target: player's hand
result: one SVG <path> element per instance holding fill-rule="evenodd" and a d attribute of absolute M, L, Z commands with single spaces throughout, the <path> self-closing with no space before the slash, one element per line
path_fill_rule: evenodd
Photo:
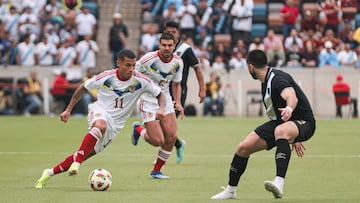
<path fill-rule="evenodd" d="M 185 114 L 184 113 L 184 109 L 181 104 L 176 103 L 175 106 L 175 108 L 178 112 L 179 110 L 179 115 L 181 119 L 183 119 Z"/>
<path fill-rule="evenodd" d="M 292 110 L 287 107 L 283 108 L 278 108 L 278 109 L 281 113 L 281 118 L 283 121 L 287 121 L 291 118 L 292 114 Z"/>
<path fill-rule="evenodd" d="M 303 157 L 304 155 L 304 151 L 306 150 L 303 144 L 301 143 L 303 142 L 296 142 L 298 143 L 293 143 L 292 145 L 292 149 L 290 150 L 294 150 L 295 148 L 295 151 L 298 157 Z"/>
<path fill-rule="evenodd" d="M 164 113 L 164 109 L 159 109 L 158 113 L 157 111 L 156 114 L 156 120 L 161 120 L 165 117 Z"/>
<path fill-rule="evenodd" d="M 204 89 L 204 91 L 200 90 L 198 95 L 200 99 L 199 103 L 202 103 L 204 101 L 206 94 Z"/>
<path fill-rule="evenodd" d="M 60 114 L 60 118 L 62 122 L 66 123 L 69 118 L 70 118 L 71 112 L 70 112 L 66 110 Z"/>

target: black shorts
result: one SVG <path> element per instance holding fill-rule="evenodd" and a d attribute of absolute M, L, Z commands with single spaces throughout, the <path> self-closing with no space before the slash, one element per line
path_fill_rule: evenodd
<path fill-rule="evenodd" d="M 268 146 L 267 150 L 269 150 L 276 146 L 274 132 L 275 128 L 279 125 L 285 123 L 282 121 L 275 121 L 271 120 L 259 126 L 255 129 L 255 131 L 259 136 L 260 137 L 265 140 Z M 315 121 L 313 120 L 308 121 L 296 120 L 292 120 L 296 125 L 298 128 L 299 134 L 296 138 L 294 142 L 302 142 L 307 140 L 311 138 L 313 135 L 315 131 Z"/>

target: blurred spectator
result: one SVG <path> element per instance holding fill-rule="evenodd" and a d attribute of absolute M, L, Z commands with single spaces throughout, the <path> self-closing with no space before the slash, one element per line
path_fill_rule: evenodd
<path fill-rule="evenodd" d="M 213 11 L 211 17 L 211 21 L 212 29 L 211 31 L 213 35 L 216 34 L 227 34 L 229 33 L 229 29 L 227 23 L 228 17 L 228 13 L 227 11 L 223 9 L 223 0 L 215 0 L 214 6 L 213 7 Z"/>
<path fill-rule="evenodd" d="M 27 34 L 27 29 L 29 30 L 31 34 L 33 34 L 37 35 L 40 33 L 39 30 L 39 20 L 36 14 L 32 12 L 32 8 L 28 5 L 26 5 L 23 12 L 20 16 L 19 21 L 19 25 L 18 23 L 20 34 L 23 35 Z"/>
<path fill-rule="evenodd" d="M 234 56 L 235 56 L 237 52 L 241 52 L 243 55 L 244 57 L 247 53 L 247 48 L 245 47 L 247 47 L 245 43 L 242 39 L 238 39 L 235 44 L 235 45 L 232 49 L 231 55 Z"/>
<path fill-rule="evenodd" d="M 207 116 L 210 112 L 212 116 L 223 116 L 224 108 L 224 99 L 220 97 L 219 92 L 222 86 L 219 76 L 215 72 L 211 72 L 210 75 L 210 81 L 206 83 L 206 96 L 204 100 L 203 115 L 203 116 Z"/>
<path fill-rule="evenodd" d="M 211 65 L 209 60 L 208 59 L 206 52 L 203 52 L 198 55 L 199 61 L 203 70 L 206 70 L 211 68 Z"/>
<path fill-rule="evenodd" d="M 303 49 L 303 43 L 302 39 L 298 36 L 297 30 L 294 28 L 292 28 L 289 36 L 285 38 L 285 44 L 284 42 L 285 50 L 288 51 L 294 51 L 293 46 L 293 44 L 297 45 L 297 49 L 299 49 L 299 51 Z"/>
<path fill-rule="evenodd" d="M 301 62 L 303 67 L 317 67 L 318 63 L 318 53 L 316 49 L 311 41 L 307 41 L 303 44 L 305 44 L 304 49 L 302 55 L 302 57 Z"/>
<path fill-rule="evenodd" d="M 52 95 L 56 101 L 60 101 L 63 102 L 65 107 L 67 106 L 71 98 L 73 92 L 72 90 L 76 88 L 77 88 L 78 84 L 70 84 L 66 78 L 67 78 L 67 73 L 64 71 L 61 72 L 61 73 L 56 76 L 53 82 L 51 92 Z"/>
<path fill-rule="evenodd" d="M 76 56 L 77 56 L 76 53 L 75 49 L 71 46 L 70 46 L 72 42 L 71 39 L 68 39 L 62 44 L 58 51 L 57 59 L 60 66 L 66 68 L 70 68 L 75 64 Z"/>
<path fill-rule="evenodd" d="M 91 91 L 89 91 L 83 95 L 82 99 L 83 113 L 85 115 L 87 115 L 88 111 L 88 105 L 93 102 L 97 99 L 97 90 L 95 89 Z M 95 68 L 88 68 L 87 71 L 86 75 L 82 80 L 82 82 L 84 82 L 89 79 L 95 76 Z"/>
<path fill-rule="evenodd" d="M 335 94 L 336 102 L 336 117 L 342 117 L 342 112 L 341 105 L 344 104 L 348 104 L 353 105 L 353 118 L 357 118 L 358 117 L 358 113 L 357 104 L 358 103 L 356 98 L 353 98 L 346 95 L 350 95 L 350 91 L 351 89 L 348 83 L 344 82 L 341 74 L 338 74 L 336 77 L 337 82 L 333 84 L 333 93 Z"/>
<path fill-rule="evenodd" d="M 355 49 L 359 44 L 358 43 L 354 38 L 353 35 L 354 37 L 354 31 L 350 30 L 347 34 L 347 36 L 343 41 L 343 43 L 349 43 L 351 48 L 351 49 Z"/>
<path fill-rule="evenodd" d="M 333 45 L 331 41 L 326 41 L 324 45 L 324 47 L 321 51 L 319 57 L 319 66 L 320 68 L 327 67 L 332 67 L 339 68 L 339 62 L 338 58 L 337 53 L 333 48 Z"/>
<path fill-rule="evenodd" d="M 286 53 L 286 67 L 289 68 L 297 68 L 302 67 L 301 60 L 302 62 L 302 57 L 300 49 L 296 43 L 292 43 L 290 48 Z"/>
<path fill-rule="evenodd" d="M 358 1 L 356 0 L 341 0 L 341 8 L 343 24 L 346 21 L 348 21 L 350 24 L 351 29 L 354 30 L 356 25 L 355 24 L 355 16 L 357 12 L 358 6 Z"/>
<path fill-rule="evenodd" d="M 246 69 L 247 67 L 246 61 L 242 53 L 242 51 L 241 53 L 240 51 L 236 53 L 234 57 L 233 55 L 229 62 L 229 67 L 232 69 Z"/>
<path fill-rule="evenodd" d="M 13 115 L 15 113 L 13 109 L 14 105 L 13 98 L 12 100 L 12 95 L 10 91 L 8 89 L 0 88 L 0 115 Z"/>
<path fill-rule="evenodd" d="M 280 15 L 283 19 L 283 36 L 286 37 L 289 35 L 291 29 L 294 29 L 299 15 L 299 11 L 297 6 L 294 1 L 295 0 L 285 0 L 285 4 L 284 5 L 281 9 L 280 11 Z"/>
<path fill-rule="evenodd" d="M 38 64 L 42 66 L 50 66 L 55 64 L 55 59 L 57 54 L 57 50 L 56 46 L 52 43 L 49 43 L 48 40 L 47 36 L 43 36 L 41 40 L 41 42 L 36 45 L 35 54 L 36 64 Z"/>
<path fill-rule="evenodd" d="M 263 40 L 265 51 L 269 65 L 273 67 L 278 67 L 282 66 L 285 62 L 286 58 L 285 57 L 285 53 L 282 41 L 280 37 L 276 36 L 274 30 L 270 29 L 267 31 L 267 35 Z"/>
<path fill-rule="evenodd" d="M 152 20 L 152 14 L 151 14 L 154 7 L 153 0 L 141 0 L 141 13 L 142 17 L 141 15 L 142 22 L 152 22 L 153 18 Z"/>
<path fill-rule="evenodd" d="M 1 35 L 0 33 L 0 65 L 4 64 L 7 65 L 7 60 L 9 52 L 11 47 L 11 43 L 9 39 L 9 33 L 5 32 Z"/>
<path fill-rule="evenodd" d="M 225 63 L 224 62 L 223 57 L 219 55 L 215 55 L 215 60 L 212 64 L 211 68 L 214 70 L 226 70 L 226 68 L 227 68 Z"/>
<path fill-rule="evenodd" d="M 303 45 L 305 46 L 309 41 L 312 45 L 312 50 L 313 48 L 316 52 L 320 52 L 323 46 L 323 44 L 320 40 L 315 37 L 315 35 L 314 30 L 310 29 L 308 31 L 308 37 L 304 40 Z"/>
<path fill-rule="evenodd" d="M 301 31 L 300 36 L 303 38 L 307 38 L 309 34 L 308 35 L 309 30 L 316 31 L 320 31 L 319 37 L 320 36 L 322 35 L 322 27 L 316 15 L 315 17 L 310 10 L 306 10 L 304 15 L 301 21 Z"/>
<path fill-rule="evenodd" d="M 257 36 L 255 36 L 252 43 L 250 44 L 249 48 L 249 52 L 253 50 L 260 50 L 264 51 L 265 50 L 264 45 L 262 41 L 261 37 Z"/>
<path fill-rule="evenodd" d="M 17 65 L 24 66 L 34 66 L 35 64 L 35 44 L 31 41 L 30 36 L 30 34 L 28 34 L 24 36 L 24 41 L 19 44 L 18 46 L 17 59 L 16 57 Z"/>
<path fill-rule="evenodd" d="M 351 28 L 350 21 L 348 20 L 343 20 L 343 25 L 341 29 L 339 31 L 338 38 L 342 41 L 343 41 L 349 36 L 347 36 L 350 31 L 352 30 Z"/>
<path fill-rule="evenodd" d="M 59 34 L 60 39 L 60 43 L 62 43 L 69 39 L 70 40 L 76 41 L 73 39 L 76 39 L 76 32 L 73 25 L 69 24 L 65 24 L 65 26 L 64 27 L 60 29 Z"/>
<path fill-rule="evenodd" d="M 10 39 L 10 46 L 7 56 L 6 54 L 5 67 L 8 65 L 16 65 L 17 61 L 16 63 L 18 51 L 17 41 L 16 41 L 12 39 L 11 41 Z"/>
<path fill-rule="evenodd" d="M 344 49 L 339 52 L 338 55 L 338 59 L 341 67 L 347 67 L 354 68 L 355 64 L 357 60 L 357 53 L 356 55 L 355 51 L 351 50 L 350 44 L 349 43 L 345 43 L 344 45 Z"/>
<path fill-rule="evenodd" d="M 148 32 L 143 34 L 142 33 L 140 47 L 141 52 L 145 53 L 156 50 L 158 47 L 158 41 L 157 27 L 153 26 L 150 26 Z"/>
<path fill-rule="evenodd" d="M 326 20 L 325 19 L 324 31 L 329 30 L 327 29 L 332 29 L 335 35 L 337 35 L 338 31 L 338 27 L 341 17 L 341 15 L 340 8 L 335 0 L 328 0 L 321 3 L 322 11 L 323 12 L 325 16 L 324 16 Z"/>
<path fill-rule="evenodd" d="M 207 32 L 205 28 L 201 28 L 198 34 L 198 35 L 195 36 L 195 43 L 196 41 L 198 45 L 199 44 L 202 50 L 208 50 L 208 49 L 211 44 L 213 40 L 212 36 L 209 34 Z"/>
<path fill-rule="evenodd" d="M 20 16 L 17 12 L 16 8 L 13 6 L 10 7 L 10 12 L 5 14 L 1 19 L 2 23 L 4 23 L 6 32 L 10 33 L 10 39 L 14 40 L 18 40 L 19 36 L 18 29 L 18 27 Z"/>
<path fill-rule="evenodd" d="M 175 5 L 174 3 L 170 3 L 168 8 L 166 8 L 163 12 L 162 16 L 163 20 L 163 22 L 173 21 L 177 21 L 177 15 Z"/>
<path fill-rule="evenodd" d="M 200 0 L 196 15 L 195 14 L 195 19 L 197 27 L 197 33 L 199 33 L 203 31 L 206 33 L 210 30 L 211 30 L 211 22 L 210 20 L 213 10 L 211 6 L 208 6 L 208 1 L 206 0 Z"/>
<path fill-rule="evenodd" d="M 321 42 L 323 43 L 323 46 L 327 40 L 328 41 L 332 42 L 332 48 L 336 50 L 334 51 L 338 51 L 340 47 L 339 48 L 340 42 L 340 40 L 339 39 L 335 37 L 334 31 L 332 29 L 328 29 L 325 31 L 325 35 L 321 38 Z"/>
<path fill-rule="evenodd" d="M 83 11 L 77 15 L 75 19 L 75 23 L 77 35 L 77 42 L 82 41 L 86 35 L 91 35 L 92 37 L 96 36 L 96 27 L 97 21 L 94 15 L 89 12 L 89 8 L 85 6 L 83 6 L 81 10 Z"/>
<path fill-rule="evenodd" d="M 251 41 L 252 22 L 252 18 L 253 14 L 252 12 L 254 5 L 254 4 L 253 0 L 243 0 L 239 1 L 234 1 L 237 2 L 233 5 L 230 13 L 232 18 L 231 37 L 232 35 L 232 44 L 234 44 L 240 39 L 242 39 L 247 47 L 248 47 Z"/>
<path fill-rule="evenodd" d="M 113 16 L 113 24 L 110 29 L 109 34 L 109 49 L 111 50 L 112 54 L 112 58 L 113 68 L 117 67 L 116 61 L 118 52 L 122 50 L 126 47 L 128 34 L 127 26 L 123 23 L 122 16 L 120 13 L 115 13 Z"/>
<path fill-rule="evenodd" d="M 179 20 L 180 34 L 181 32 L 183 36 L 194 38 L 196 29 L 195 18 L 196 12 L 197 14 L 197 9 L 193 4 L 189 4 L 188 0 L 183 0 L 183 5 L 178 9 L 177 14 Z"/>
<path fill-rule="evenodd" d="M 60 38 L 57 33 L 55 27 L 51 24 L 47 24 L 44 29 L 45 37 L 47 37 L 49 43 L 53 44 L 57 47 L 61 46 L 60 45 Z"/>
<path fill-rule="evenodd" d="M 43 98 L 41 92 L 41 84 L 37 77 L 37 72 L 35 71 L 31 71 L 30 76 L 26 78 L 27 82 L 25 86 L 23 88 L 24 98 L 27 104 L 23 110 L 23 112 L 25 116 L 30 116 L 30 114 L 35 112 L 39 114 L 39 108 L 42 104 L 42 100 Z"/>
<path fill-rule="evenodd" d="M 228 49 L 223 43 L 218 43 L 220 44 L 217 44 L 213 53 L 214 54 L 213 57 L 216 57 L 211 60 L 214 61 L 216 60 L 214 59 L 218 56 L 220 56 L 222 58 L 222 62 L 225 64 L 229 64 L 228 63 L 231 57 L 231 54 Z"/>
<path fill-rule="evenodd" d="M 96 66 L 96 54 L 99 50 L 97 43 L 90 38 L 93 36 L 89 35 L 87 35 L 83 38 L 85 39 L 81 41 L 76 45 L 77 59 L 78 57 L 77 62 L 78 60 L 79 64 L 84 70 L 90 68 L 95 68 Z"/>
<path fill-rule="evenodd" d="M 3 18 L 5 14 L 9 12 L 9 10 L 7 6 L 6 2 L 5 2 L 2 0 L 0 0 L 0 19 L 2 19 Z"/>

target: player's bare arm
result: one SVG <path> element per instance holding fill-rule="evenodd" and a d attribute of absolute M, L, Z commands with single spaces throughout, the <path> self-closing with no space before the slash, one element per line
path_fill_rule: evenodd
<path fill-rule="evenodd" d="M 296 107 L 298 102 L 298 99 L 296 95 L 295 91 L 293 87 L 287 87 L 281 92 L 281 96 L 286 102 L 287 106 L 283 108 L 279 108 L 279 110 L 281 113 L 281 119 L 284 121 L 286 121 L 290 119 L 292 115 L 292 113 Z"/>
<path fill-rule="evenodd" d="M 162 120 L 164 117 L 164 115 L 166 103 L 165 97 L 161 91 L 157 97 L 159 106 L 160 107 L 158 112 L 156 114 L 156 119 L 158 120 Z"/>
<path fill-rule="evenodd" d="M 71 114 L 71 112 L 73 108 L 82 97 L 88 90 L 84 87 L 84 84 L 81 84 L 75 91 L 71 98 L 71 99 L 67 107 L 66 107 L 65 111 L 60 114 L 61 121 L 65 122 L 66 123 L 69 118 Z"/>
<path fill-rule="evenodd" d="M 173 93 L 175 100 L 175 108 L 178 110 L 180 114 L 179 114 L 181 119 L 183 119 L 184 115 L 184 109 L 182 105 L 181 104 L 181 86 L 180 82 L 173 82 Z"/>
<path fill-rule="evenodd" d="M 198 66 L 194 67 L 195 72 L 199 87 L 199 91 L 198 95 L 200 99 L 199 103 L 202 103 L 203 102 L 206 95 L 204 79 L 201 65 L 199 64 Z"/>

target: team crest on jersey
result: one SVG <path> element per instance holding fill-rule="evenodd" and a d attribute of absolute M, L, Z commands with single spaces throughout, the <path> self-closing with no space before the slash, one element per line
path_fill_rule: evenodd
<path fill-rule="evenodd" d="M 129 92 L 133 93 L 135 91 L 135 87 L 136 86 L 132 85 L 128 87 L 129 91 Z"/>
<path fill-rule="evenodd" d="M 180 56 L 182 52 L 181 51 L 177 51 L 176 53 L 179 57 Z"/>
<path fill-rule="evenodd" d="M 150 118 L 152 117 L 153 113 L 149 112 L 147 112 L 147 117 Z"/>
<path fill-rule="evenodd" d="M 101 113 L 97 113 L 93 116 L 96 117 L 101 117 Z"/>

